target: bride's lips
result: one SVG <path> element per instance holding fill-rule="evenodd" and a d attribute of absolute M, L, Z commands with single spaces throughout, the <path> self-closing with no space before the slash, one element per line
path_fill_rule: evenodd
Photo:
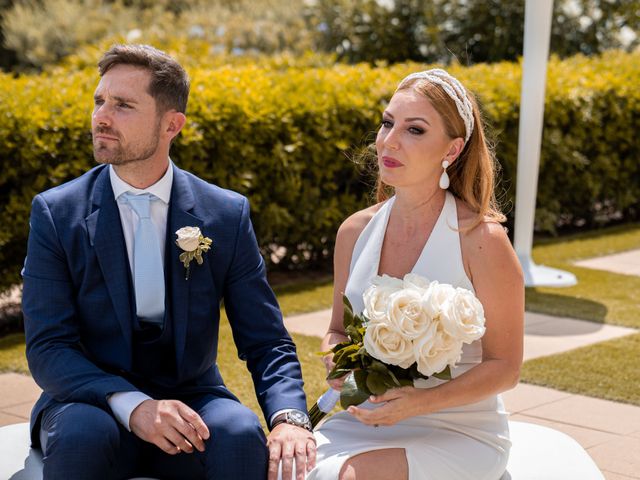
<path fill-rule="evenodd" d="M 388 168 L 397 168 L 403 166 L 403 164 L 394 158 L 393 157 L 383 156 L 382 159 L 383 165 Z"/>

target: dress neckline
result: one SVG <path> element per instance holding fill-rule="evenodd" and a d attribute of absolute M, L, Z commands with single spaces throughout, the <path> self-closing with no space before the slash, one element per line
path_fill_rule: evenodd
<path fill-rule="evenodd" d="M 445 200 L 439 213 L 436 221 L 424 244 L 418 257 L 409 271 L 404 274 L 413 273 L 426 256 L 427 250 L 429 246 L 442 223 L 446 221 L 448 216 L 448 211 L 451 210 L 451 201 L 453 201 L 453 208 L 452 212 L 455 223 L 453 227 L 457 229 L 457 208 L 455 208 L 455 199 L 451 193 L 447 191 L 445 193 Z M 385 275 L 380 270 L 381 255 L 392 208 L 396 197 L 392 196 L 382 208 L 386 208 L 384 215 L 384 219 L 382 223 L 382 237 L 376 252 L 376 263 L 374 269 L 375 275 Z"/>

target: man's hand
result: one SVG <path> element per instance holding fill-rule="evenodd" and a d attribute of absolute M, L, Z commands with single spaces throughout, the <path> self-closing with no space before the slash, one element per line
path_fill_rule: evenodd
<path fill-rule="evenodd" d="M 132 432 L 140 438 L 157 446 L 165 452 L 172 455 L 182 452 L 192 453 L 194 448 L 200 451 L 204 451 L 204 440 L 209 439 L 209 430 L 199 415 L 185 404 L 177 400 L 145 400 L 133 410 L 130 417 L 129 424 Z"/>
<path fill-rule="evenodd" d="M 315 466 L 316 454 L 316 444 L 315 439 L 312 433 L 303 428 L 285 423 L 281 423 L 275 427 L 269 435 L 267 441 L 267 445 L 269 449 L 269 459 L 268 480 L 276 480 L 280 461 L 282 461 L 282 480 L 288 480 L 292 479 L 292 466 L 294 457 L 296 465 L 295 480 L 304 480 L 306 473 L 312 470 Z"/>

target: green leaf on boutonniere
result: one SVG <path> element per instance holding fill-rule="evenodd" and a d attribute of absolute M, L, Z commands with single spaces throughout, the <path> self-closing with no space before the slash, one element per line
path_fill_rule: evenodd
<path fill-rule="evenodd" d="M 360 370 L 356 370 L 346 378 L 341 391 L 340 400 L 342 408 L 345 409 L 352 405 L 358 405 L 366 401 L 372 394 L 368 389 L 366 384 L 367 372 Z"/>

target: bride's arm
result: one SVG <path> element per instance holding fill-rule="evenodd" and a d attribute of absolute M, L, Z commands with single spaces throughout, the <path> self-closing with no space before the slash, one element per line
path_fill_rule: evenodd
<path fill-rule="evenodd" d="M 481 363 L 453 380 L 433 388 L 419 389 L 408 387 L 390 390 L 375 398 L 374 402 L 388 402 L 385 406 L 371 411 L 352 407 L 348 409 L 365 424 L 390 425 L 408 417 L 477 402 L 483 399 L 514 387 L 518 381 L 523 349 L 524 297 L 524 286 L 522 273 L 518 260 L 502 227 L 494 223 L 485 223 L 463 236 L 463 257 L 468 261 L 466 266 L 478 298 L 484 306 L 486 331 L 482 339 L 483 358 Z"/>
<path fill-rule="evenodd" d="M 360 234 L 378 207 L 371 207 L 365 210 L 357 212 L 345 220 L 337 232 L 334 253 L 334 284 L 332 313 L 330 325 L 321 344 L 322 351 L 327 351 L 331 349 L 337 344 L 348 339 L 345 333 L 343 325 L 343 298 L 348 278 L 353 249 Z M 328 373 L 333 368 L 332 353 L 322 358 Z M 340 389 L 344 380 L 342 379 L 327 381 L 334 389 Z"/>

